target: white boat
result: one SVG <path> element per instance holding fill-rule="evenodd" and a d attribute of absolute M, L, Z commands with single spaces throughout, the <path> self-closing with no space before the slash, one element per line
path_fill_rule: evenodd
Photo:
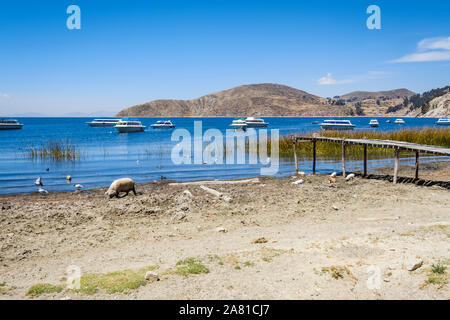
<path fill-rule="evenodd" d="M 139 121 L 135 121 L 121 120 L 121 121 L 117 123 L 114 127 L 121 133 L 140 132 L 144 131 L 146 127 Z"/>
<path fill-rule="evenodd" d="M 325 130 L 353 130 L 355 126 L 349 121 L 351 120 L 324 120 L 323 123 L 320 124 L 321 128 Z"/>
<path fill-rule="evenodd" d="M 379 123 L 377 119 L 371 119 L 369 123 L 370 126 L 373 127 L 378 127 L 379 125 Z"/>
<path fill-rule="evenodd" d="M 165 120 L 167 121 L 158 121 L 154 124 L 151 125 L 152 128 L 157 129 L 171 128 L 175 128 L 175 125 L 169 120 Z"/>
<path fill-rule="evenodd" d="M 246 125 L 247 123 L 247 128 L 254 128 L 267 127 L 268 125 L 268 123 L 264 122 L 264 120 L 260 118 L 248 117 L 245 120 Z"/>
<path fill-rule="evenodd" d="M 0 119 L 0 130 L 4 130 L 21 129 L 23 126 L 23 124 L 19 123 L 17 120 L 9 119 Z"/>
<path fill-rule="evenodd" d="M 235 129 L 239 129 L 246 130 L 247 126 L 247 124 L 245 120 L 243 119 L 236 119 L 238 120 L 233 120 L 230 126 Z"/>
<path fill-rule="evenodd" d="M 121 119 L 94 119 L 94 120 L 90 122 L 85 122 L 91 127 L 113 127 L 121 121 Z"/>
<path fill-rule="evenodd" d="M 437 125 L 448 126 L 450 125 L 450 117 L 445 117 L 438 119 L 438 121 L 436 123 Z"/>
<path fill-rule="evenodd" d="M 405 121 L 404 120 L 399 118 L 400 119 L 396 119 L 394 122 L 394 124 L 405 124 Z"/>

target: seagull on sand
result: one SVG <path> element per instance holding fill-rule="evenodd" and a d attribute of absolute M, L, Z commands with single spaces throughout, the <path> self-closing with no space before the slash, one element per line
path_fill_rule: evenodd
<path fill-rule="evenodd" d="M 38 191 L 40 194 L 48 194 L 48 191 L 42 188 L 39 188 Z"/>
<path fill-rule="evenodd" d="M 43 186 L 41 179 L 41 177 L 40 177 L 36 179 L 34 183 L 36 186 Z"/>

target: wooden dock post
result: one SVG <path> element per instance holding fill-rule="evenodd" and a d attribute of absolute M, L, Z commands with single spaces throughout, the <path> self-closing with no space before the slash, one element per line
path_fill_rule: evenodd
<path fill-rule="evenodd" d="M 315 175 L 316 171 L 316 139 L 313 139 L 313 175 Z"/>
<path fill-rule="evenodd" d="M 363 150 L 364 156 L 364 167 L 363 176 L 366 177 L 367 175 L 367 145 L 364 145 L 364 152 Z"/>
<path fill-rule="evenodd" d="M 298 161 L 296 149 L 296 140 L 294 137 L 292 140 L 293 144 L 294 158 L 295 163 L 296 175 L 298 172 Z"/>
<path fill-rule="evenodd" d="M 415 179 L 418 179 L 419 177 L 419 153 L 420 152 L 416 151 L 416 155 L 415 168 Z"/>
<path fill-rule="evenodd" d="M 399 159 L 399 148 L 395 148 L 394 168 L 394 172 L 393 183 L 396 184 L 397 182 L 398 175 Z"/>
<path fill-rule="evenodd" d="M 346 172 L 345 159 L 345 155 L 346 157 L 345 153 L 346 149 L 345 151 L 346 146 L 345 143 L 345 139 L 342 139 L 342 167 L 343 177 L 346 177 Z"/>

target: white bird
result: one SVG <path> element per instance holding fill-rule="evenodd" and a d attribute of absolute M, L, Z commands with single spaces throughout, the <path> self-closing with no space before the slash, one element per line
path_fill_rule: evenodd
<path fill-rule="evenodd" d="M 40 194 L 48 194 L 48 191 L 42 188 L 39 188 L 38 191 Z"/>
<path fill-rule="evenodd" d="M 140 160 L 138 160 L 136 162 L 138 166 L 140 164 Z"/>
<path fill-rule="evenodd" d="M 355 174 L 352 173 L 352 174 L 347 175 L 346 180 L 348 181 L 354 178 L 355 178 Z"/>
<path fill-rule="evenodd" d="M 74 186 L 76 189 L 80 189 L 84 187 L 83 185 L 79 184 L 75 184 Z"/>
<path fill-rule="evenodd" d="M 40 177 L 36 179 L 34 183 L 36 186 L 43 186 L 41 179 L 41 177 Z"/>
<path fill-rule="evenodd" d="M 330 175 L 330 177 L 335 178 L 337 174 L 338 173 L 334 172 Z"/>
<path fill-rule="evenodd" d="M 303 184 L 305 182 L 303 181 L 305 180 L 301 179 L 293 182 L 291 183 L 295 185 Z"/>

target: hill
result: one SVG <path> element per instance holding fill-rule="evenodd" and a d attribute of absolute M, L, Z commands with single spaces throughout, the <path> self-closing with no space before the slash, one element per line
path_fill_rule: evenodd
<path fill-rule="evenodd" d="M 342 95 L 342 96 L 338 97 L 348 102 L 361 101 L 369 99 L 378 99 L 382 100 L 395 99 L 402 99 L 405 97 L 410 97 L 416 94 L 408 89 L 401 88 L 403 89 L 398 89 L 386 91 L 371 92 L 365 91 L 357 91 Z"/>
<path fill-rule="evenodd" d="M 325 99 L 291 87 L 277 84 L 254 84 L 250 85 L 245 85 L 203 96 L 199 98 L 191 100 L 157 100 L 128 108 L 123 110 L 116 115 L 119 117 L 125 117 L 129 116 L 142 117 L 157 117 L 162 116 L 185 117 L 218 117 L 222 116 L 226 117 L 243 116 L 303 116 L 326 115 L 346 115 L 350 114 L 350 109 L 344 106 L 331 106 Z"/>

